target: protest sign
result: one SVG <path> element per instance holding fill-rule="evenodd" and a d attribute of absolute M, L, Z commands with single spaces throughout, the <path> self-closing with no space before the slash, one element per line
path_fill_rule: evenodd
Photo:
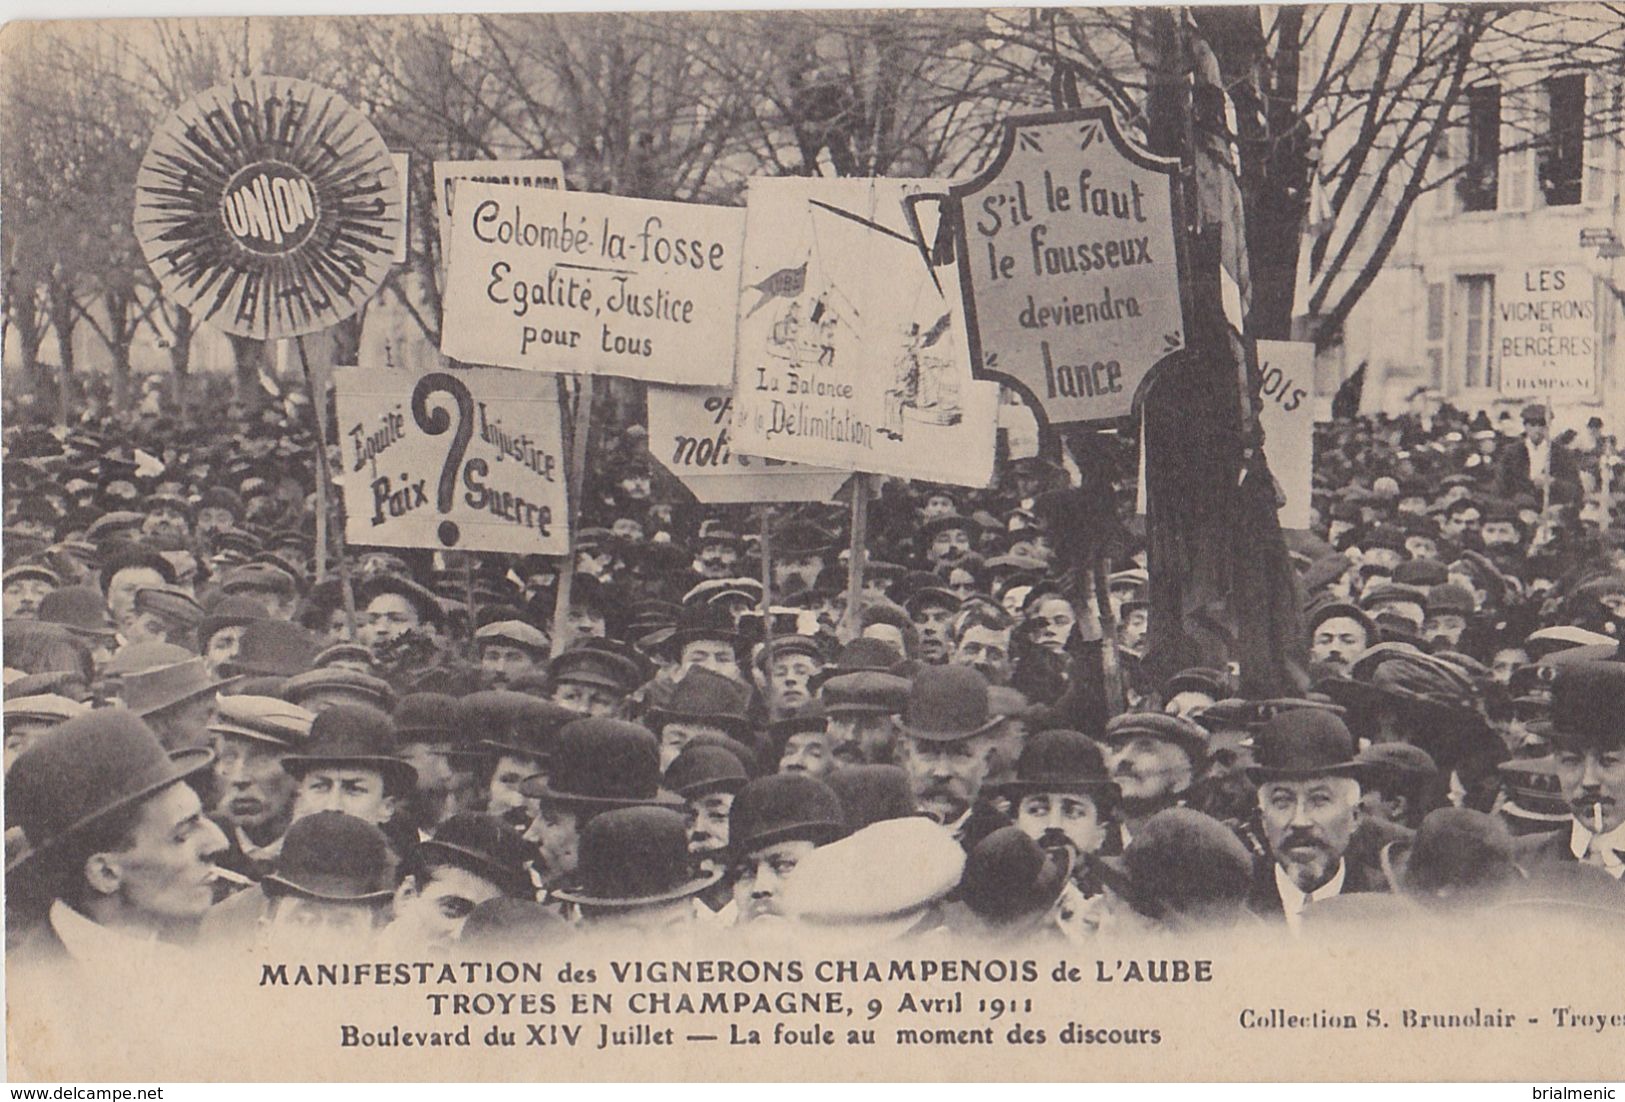
<path fill-rule="evenodd" d="M 1179 274 L 1175 188 L 1178 160 L 1153 156 L 1131 145 L 1119 132 L 1108 108 L 1092 108 L 1008 120 L 999 155 L 976 180 L 951 188 L 957 211 L 954 223 L 975 377 L 997 379 L 1028 395 L 1038 416 L 1050 424 L 1107 422 L 1128 415 L 1142 383 L 1161 360 L 1184 347 L 1186 331 Z"/>
<path fill-rule="evenodd" d="M 566 184 L 562 162 L 555 159 L 526 159 L 522 160 L 437 160 L 434 164 L 434 201 L 443 253 L 448 247 L 451 219 L 457 182 L 467 180 L 483 183 L 497 183 L 530 188 L 565 190 Z"/>
<path fill-rule="evenodd" d="M 1260 422 L 1265 434 L 1264 450 L 1270 469 L 1286 497 L 1278 516 L 1281 528 L 1303 530 L 1310 528 L 1314 421 L 1315 408 L 1312 399 L 1314 344 L 1305 342 L 1259 341 L 1257 346 L 1261 384 Z"/>
<path fill-rule="evenodd" d="M 651 386 L 648 390 L 647 420 L 650 450 L 658 462 L 679 478 L 702 503 L 717 504 L 753 502 L 828 501 L 848 478 L 848 472 L 810 467 L 778 460 L 743 455 L 734 450 L 730 434 L 733 410 L 732 392 L 726 388 L 686 388 Z"/>
<path fill-rule="evenodd" d="M 535 189 L 465 181 L 459 184 L 450 237 L 441 351 L 457 360 L 527 369 L 620 376 L 683 385 L 725 385 L 730 381 L 744 212 L 731 208 Z"/>
<path fill-rule="evenodd" d="M 389 270 L 405 227 L 402 192 L 390 152 L 367 118 L 329 90 L 306 81 L 257 75 L 214 87 L 186 102 L 159 124 L 136 176 L 134 232 L 164 295 L 202 320 L 241 337 L 272 341 L 317 331 L 350 317 L 374 294 Z"/>
<path fill-rule="evenodd" d="M 910 212 L 904 200 L 943 189 L 927 180 L 753 179 L 747 205 L 749 232 L 739 300 L 739 351 L 734 389 L 736 450 L 821 466 L 982 487 L 991 480 L 998 399 L 997 384 L 972 381 L 954 264 L 934 262 L 932 209 L 923 203 Z"/>
<path fill-rule="evenodd" d="M 427 373 L 413 381 L 394 371 L 346 367 L 333 372 L 342 460 L 338 480 L 344 491 L 347 541 L 361 545 L 551 554 L 565 554 L 568 546 L 566 495 L 557 381 L 553 376 L 486 368 Z"/>
<path fill-rule="evenodd" d="M 1497 282 L 1496 341 L 1501 378 L 1500 392 L 1507 397 L 1588 400 L 1595 392 L 1598 340 L 1595 284 L 1590 274 L 1581 268 L 1555 265 L 1525 269 Z"/>

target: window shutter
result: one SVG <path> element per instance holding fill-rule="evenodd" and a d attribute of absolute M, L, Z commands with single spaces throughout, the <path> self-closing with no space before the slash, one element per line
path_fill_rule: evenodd
<path fill-rule="evenodd" d="M 1622 87 L 1619 81 L 1599 74 L 1592 74 L 1587 76 L 1587 100 L 1586 121 L 1588 135 L 1585 146 L 1585 165 L 1583 179 L 1583 203 L 1588 206 L 1600 206 L 1608 201 L 1608 183 L 1611 172 L 1618 170 L 1618 152 L 1621 142 L 1620 129 L 1625 123 L 1625 115 L 1622 111 Z"/>
<path fill-rule="evenodd" d="M 1539 131 L 1532 97 L 1525 88 L 1503 94 L 1502 109 L 1498 209 L 1504 211 L 1527 211 L 1533 206 L 1534 175 L 1534 160 L 1533 137 Z"/>

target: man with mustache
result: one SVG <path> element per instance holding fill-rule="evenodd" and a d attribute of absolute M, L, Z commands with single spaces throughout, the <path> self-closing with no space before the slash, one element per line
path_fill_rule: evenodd
<path fill-rule="evenodd" d="M 970 666 L 982 674 L 991 685 L 1007 685 L 1012 671 L 1011 646 L 1014 624 L 1010 617 L 1001 609 L 991 606 L 978 605 L 965 611 L 952 622 L 953 647 L 950 658 L 952 664 Z"/>
<path fill-rule="evenodd" d="M 697 543 L 697 553 L 693 565 L 694 572 L 705 579 L 726 579 L 734 576 L 740 559 L 742 541 L 738 535 L 715 521 L 708 521 L 701 525 Z"/>
<path fill-rule="evenodd" d="M 1283 918 L 1290 930 L 1296 931 L 1306 908 L 1339 895 L 1388 890 L 1380 869 L 1357 859 L 1350 847 L 1360 822 L 1361 773 L 1364 767 L 1355 760 L 1354 739 L 1341 719 L 1329 710 L 1306 708 L 1281 711 L 1261 725 L 1255 736 L 1255 766 L 1249 774 L 1257 782 L 1261 825 L 1269 852 L 1256 866 L 1249 907 L 1260 916 Z"/>
<path fill-rule="evenodd" d="M 278 698 L 252 695 L 219 696 L 208 730 L 215 739 L 217 750 L 214 771 L 219 797 L 213 818 L 224 831 L 231 848 L 216 861 L 220 866 L 257 881 L 269 872 L 280 851 L 285 832 L 291 822 L 296 782 L 282 767 L 281 756 L 296 751 L 309 735 L 315 714 Z"/>
<path fill-rule="evenodd" d="M 847 673 L 829 679 L 819 688 L 826 719 L 826 729 L 831 739 L 833 756 L 840 765 L 893 764 L 899 730 L 896 717 L 906 705 L 910 687 L 907 679 L 878 670 Z"/>
<path fill-rule="evenodd" d="M 991 756 L 1003 717 L 991 712 L 987 682 L 976 670 L 965 666 L 923 667 L 915 678 L 902 717 L 899 762 L 908 771 L 918 808 L 945 827 L 967 852 L 985 836 L 1009 821 L 982 797 L 982 788 L 991 767 Z"/>
<path fill-rule="evenodd" d="M 1593 865 L 1619 881 L 1625 874 L 1625 664 L 1611 661 L 1586 661 L 1557 667 L 1552 683 L 1551 726 L 1552 762 L 1572 817 L 1565 829 L 1530 835 L 1520 843 L 1520 865 L 1532 871 L 1548 865 L 1578 862 Z"/>
<path fill-rule="evenodd" d="M 1189 718 L 1155 713 L 1128 713 L 1109 720 L 1102 738 L 1112 776 L 1121 793 L 1121 835 L 1126 845 L 1139 825 L 1158 812 L 1185 803 L 1193 783 L 1206 766 L 1206 735 L 1202 727 Z"/>
<path fill-rule="evenodd" d="M 689 851 L 695 865 L 704 872 L 729 872 L 725 855 L 730 842 L 731 813 L 736 796 L 749 780 L 746 768 L 736 753 L 724 746 L 711 743 L 699 743 L 686 747 L 670 765 L 663 776 L 663 786 L 685 801 Z M 701 900 L 714 911 L 722 909 L 732 897 L 732 880 L 724 875 L 716 884 L 701 895 Z"/>
<path fill-rule="evenodd" d="M 970 518 L 954 514 L 937 517 L 922 526 L 919 537 L 923 555 L 930 568 L 955 561 L 974 550 L 979 531 L 976 522 Z"/>
<path fill-rule="evenodd" d="M 1377 639 L 1376 626 L 1369 617 L 1353 604 L 1333 601 L 1322 604 L 1311 610 L 1309 618 L 1310 656 L 1312 661 L 1341 676 L 1346 676 L 1355 658 Z"/>
<path fill-rule="evenodd" d="M 1100 852 L 1114 826 L 1113 813 L 1118 797 L 1118 786 L 1109 779 L 1104 758 L 1097 743 L 1076 731 L 1052 730 L 1037 732 L 1028 739 L 1017 762 L 1015 779 L 1000 789 L 1011 801 L 1016 827 L 1045 848 L 1067 848 L 1072 856 L 1072 877 L 1087 898 L 1103 890 L 1093 875 L 1093 864 L 1082 859 Z"/>

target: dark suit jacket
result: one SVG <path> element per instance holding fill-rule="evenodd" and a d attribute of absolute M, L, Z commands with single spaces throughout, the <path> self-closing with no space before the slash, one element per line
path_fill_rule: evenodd
<path fill-rule="evenodd" d="M 1275 879 L 1275 863 L 1272 856 L 1255 862 L 1253 882 L 1248 901 L 1249 909 L 1262 918 L 1284 920 L 1284 910 Z M 1389 886 L 1380 868 L 1360 862 L 1352 851 L 1345 855 L 1346 874 L 1341 894 L 1345 895 L 1372 892 L 1388 892 Z"/>
<path fill-rule="evenodd" d="M 1539 500 L 1540 492 L 1531 479 L 1528 450 L 1520 438 L 1500 449 L 1497 461 L 1497 487 L 1501 494 L 1508 496 L 1520 493 L 1532 494 Z M 1550 472 L 1553 482 L 1572 482 L 1578 484 L 1579 478 L 1578 468 L 1572 453 L 1552 441 L 1550 449 Z"/>

